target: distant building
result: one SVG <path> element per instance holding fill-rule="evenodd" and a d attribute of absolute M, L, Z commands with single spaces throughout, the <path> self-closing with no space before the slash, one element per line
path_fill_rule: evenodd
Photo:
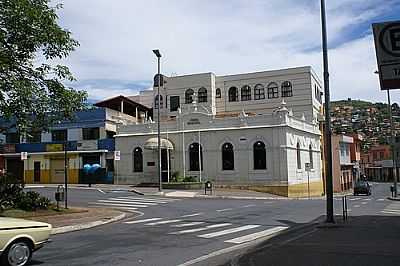
<path fill-rule="evenodd" d="M 354 163 L 352 162 L 350 153 L 351 147 L 354 143 L 353 137 L 342 135 L 332 134 L 332 164 L 333 182 L 333 186 L 334 192 L 341 192 L 349 190 L 353 187 L 353 173 Z"/>
<path fill-rule="evenodd" d="M 69 183 L 89 183 L 82 170 L 85 164 L 99 164 L 101 174 L 91 183 L 113 183 L 114 162 L 113 158 L 115 145 L 114 138 L 118 125 L 141 123 L 150 109 L 123 96 L 119 96 L 95 104 L 98 107 L 91 110 L 76 112 L 74 121 L 64 121 L 56 125 L 51 125 L 49 132 L 30 132 L 28 137 L 21 136 L 13 125 L 9 123 L 9 128 L 5 136 L 5 143 L 1 146 L 0 163 L 3 159 L 5 171 L 17 177 L 23 178 L 26 183 L 64 183 L 64 150 L 66 146 L 67 152 L 68 178 Z M 21 160 L 22 152 L 27 152 L 27 160 Z"/>
<path fill-rule="evenodd" d="M 392 157 L 390 145 L 377 145 L 371 147 L 368 152 L 363 153 L 361 156 L 361 164 L 366 176 L 369 180 L 380 181 L 393 181 L 394 174 Z"/>

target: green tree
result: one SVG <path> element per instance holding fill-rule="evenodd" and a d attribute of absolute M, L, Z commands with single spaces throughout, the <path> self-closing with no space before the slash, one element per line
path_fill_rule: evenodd
<path fill-rule="evenodd" d="M 78 91 L 64 85 L 64 83 L 75 81 L 67 66 L 59 65 L 55 61 L 65 58 L 80 44 L 71 37 L 71 32 L 60 27 L 57 23 L 58 18 L 56 11 L 62 7 L 60 4 L 52 7 L 49 0 L 0 0 L 0 115 L 7 119 L 15 119 L 16 127 L 22 133 L 26 133 L 30 128 L 47 129 L 51 124 L 64 118 L 72 119 L 74 112 L 84 107 L 87 96 L 86 92 Z"/>

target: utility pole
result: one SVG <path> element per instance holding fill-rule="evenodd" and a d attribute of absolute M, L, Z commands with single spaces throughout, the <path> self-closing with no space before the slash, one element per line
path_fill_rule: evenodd
<path fill-rule="evenodd" d="M 68 165 L 67 150 L 68 142 L 67 137 L 66 135 L 64 142 L 64 181 L 65 193 L 64 197 L 65 203 L 65 209 L 68 209 L 68 195 Z"/>
<path fill-rule="evenodd" d="M 331 131 L 330 102 L 329 81 L 328 53 L 327 40 L 326 14 L 325 7 L 325 0 L 321 0 L 321 11 L 322 33 L 323 59 L 324 92 L 325 96 L 325 149 L 326 181 L 326 223 L 334 223 L 333 204 L 333 192 L 332 169 L 332 154 Z"/>
<path fill-rule="evenodd" d="M 391 140 L 390 140 L 392 155 L 392 160 L 394 172 L 393 175 L 394 183 L 393 181 L 394 191 L 394 197 L 397 197 L 397 181 L 398 177 L 397 172 L 397 161 L 395 149 L 395 141 L 394 132 L 395 128 L 394 128 L 392 112 L 391 104 L 390 93 L 389 89 L 387 90 L 388 108 L 389 116 L 390 120 L 391 130 L 390 129 L 391 135 Z"/>
<path fill-rule="evenodd" d="M 160 61 L 161 55 L 159 51 L 160 50 L 153 50 L 153 52 L 156 56 L 158 61 L 158 66 L 157 83 L 158 81 L 157 100 L 158 105 L 157 108 L 157 113 L 158 117 L 157 117 L 158 143 L 158 165 L 159 185 L 159 190 L 161 193 L 162 189 L 162 177 L 161 170 L 162 172 L 161 165 L 161 148 L 160 144 L 161 140 L 160 135 L 160 110 L 161 106 L 160 95 L 161 77 L 160 72 Z"/>

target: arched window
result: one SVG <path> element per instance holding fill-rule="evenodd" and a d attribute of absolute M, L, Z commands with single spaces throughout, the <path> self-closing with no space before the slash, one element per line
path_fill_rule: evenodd
<path fill-rule="evenodd" d="M 234 154 L 233 145 L 230 143 L 224 143 L 222 147 L 222 170 L 234 170 Z"/>
<path fill-rule="evenodd" d="M 278 85 L 274 82 L 273 82 L 268 85 L 268 99 L 277 98 L 279 97 L 278 90 Z"/>
<path fill-rule="evenodd" d="M 207 89 L 203 87 L 199 89 L 198 92 L 198 101 L 199 103 L 203 102 L 207 102 Z"/>
<path fill-rule="evenodd" d="M 266 150 L 264 142 L 258 141 L 253 145 L 253 151 L 254 165 L 254 169 L 266 169 Z"/>
<path fill-rule="evenodd" d="M 188 170 L 193 171 L 199 171 L 199 144 L 197 143 L 192 143 L 189 147 L 189 160 L 190 164 L 189 165 L 190 169 Z M 201 144 L 200 147 L 200 152 L 201 166 L 201 170 L 203 170 L 203 154 Z"/>
<path fill-rule="evenodd" d="M 136 172 L 143 172 L 143 156 L 142 149 L 140 147 L 136 147 L 133 152 L 133 171 Z"/>
<path fill-rule="evenodd" d="M 218 88 L 216 90 L 216 98 L 221 98 L 221 90 L 222 89 Z"/>
<path fill-rule="evenodd" d="M 254 89 L 254 100 L 266 99 L 265 98 L 264 86 L 260 84 L 257 84 Z"/>
<path fill-rule="evenodd" d="M 282 84 L 282 97 L 291 97 L 293 96 L 292 91 L 292 86 L 291 82 L 287 81 L 284 81 Z"/>
<path fill-rule="evenodd" d="M 164 108 L 163 107 L 163 99 L 162 95 L 158 95 L 160 96 L 160 109 Z M 155 109 L 158 109 L 158 100 L 156 95 L 155 100 Z"/>
<path fill-rule="evenodd" d="M 241 88 L 241 101 L 246 101 L 251 100 L 251 90 L 250 86 L 246 85 Z"/>
<path fill-rule="evenodd" d="M 229 102 L 237 102 L 238 100 L 238 89 L 235 87 L 231 87 L 228 92 L 229 96 Z"/>
<path fill-rule="evenodd" d="M 187 91 L 186 89 L 185 96 L 185 103 L 188 104 L 192 103 L 193 101 L 193 97 L 194 91 L 192 89 L 188 89 Z"/>
<path fill-rule="evenodd" d="M 297 167 L 298 169 L 302 169 L 301 160 L 301 156 L 300 143 L 297 143 L 296 151 L 297 155 Z"/>
<path fill-rule="evenodd" d="M 309 157 L 310 169 L 311 169 L 315 168 L 313 166 L 313 155 L 312 146 L 310 143 L 309 148 Z"/>

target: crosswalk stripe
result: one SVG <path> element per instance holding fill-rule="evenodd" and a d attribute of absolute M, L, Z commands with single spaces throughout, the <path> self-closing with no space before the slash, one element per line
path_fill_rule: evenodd
<path fill-rule="evenodd" d="M 195 213 L 193 214 L 185 215 L 179 217 L 185 218 L 183 217 L 192 217 L 201 215 L 204 213 Z"/>
<path fill-rule="evenodd" d="M 393 209 L 385 208 L 384 211 L 385 211 L 399 212 L 400 214 L 400 210 L 398 209 Z"/>
<path fill-rule="evenodd" d="M 153 221 L 162 220 L 162 218 L 151 218 L 147 219 L 137 220 L 125 222 L 125 224 L 132 224 L 143 223 Z"/>
<path fill-rule="evenodd" d="M 122 197 L 117 197 L 120 198 L 125 199 L 129 199 L 145 201 L 154 202 L 152 201 L 161 202 L 171 202 L 180 200 L 178 199 L 172 199 L 158 198 L 160 199 L 154 198 L 144 198 L 129 196 L 126 196 Z"/>
<path fill-rule="evenodd" d="M 175 220 L 168 220 L 162 221 L 151 223 L 146 224 L 146 225 L 151 226 L 165 224 L 173 223 L 183 221 L 178 219 L 177 219 Z"/>
<path fill-rule="evenodd" d="M 206 222 L 190 222 L 192 223 L 187 223 L 175 225 L 170 225 L 173 227 L 181 228 L 182 227 L 187 227 L 197 225 L 203 224 Z"/>
<path fill-rule="evenodd" d="M 400 212 L 386 211 L 381 211 L 382 213 L 391 214 L 395 214 L 400 215 Z"/>
<path fill-rule="evenodd" d="M 221 209 L 215 211 L 220 212 L 221 212 L 233 210 L 232 208 L 225 208 L 227 209 Z"/>
<path fill-rule="evenodd" d="M 149 207 L 144 205 L 127 204 L 110 203 L 102 202 L 94 202 L 96 203 L 91 203 L 89 204 L 94 204 L 108 206 L 116 206 L 127 207 L 131 207 L 144 208 Z"/>
<path fill-rule="evenodd" d="M 220 236 L 233 233 L 238 232 L 255 228 L 262 226 L 260 225 L 247 225 L 243 226 L 230 229 L 227 229 L 225 230 L 212 233 L 205 234 L 201 235 L 198 235 L 198 237 L 205 238 L 211 238 Z"/>
<path fill-rule="evenodd" d="M 155 203 L 150 203 L 135 201 L 125 201 L 119 200 L 110 199 L 106 200 L 98 200 L 98 202 L 114 203 L 131 204 L 146 205 L 146 206 L 149 205 L 158 205 Z"/>
<path fill-rule="evenodd" d="M 196 232 L 203 231 L 215 228 L 223 227 L 228 226 L 233 224 L 230 223 L 224 223 L 220 224 L 217 224 L 211 225 L 204 227 L 192 229 L 185 230 L 169 233 L 170 234 L 183 234 Z"/>
<path fill-rule="evenodd" d="M 377 201 L 384 201 L 386 199 L 380 198 L 382 199 L 377 199 Z"/>
<path fill-rule="evenodd" d="M 283 230 L 287 229 L 289 227 L 282 226 L 279 226 L 272 228 L 255 233 L 232 239 L 223 242 L 230 243 L 239 244 L 251 241 L 259 238 L 268 236 L 274 234 Z"/>

